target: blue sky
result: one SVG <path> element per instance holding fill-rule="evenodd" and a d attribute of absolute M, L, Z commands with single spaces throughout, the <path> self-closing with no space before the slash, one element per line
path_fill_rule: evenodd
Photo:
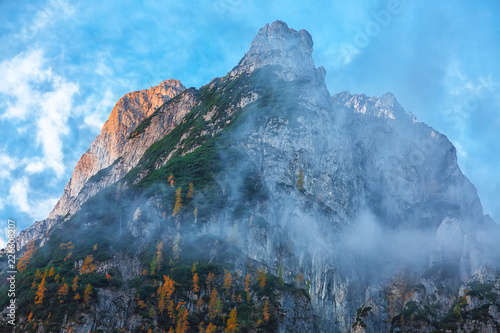
<path fill-rule="evenodd" d="M 460 167 L 478 189 L 485 211 L 500 222 L 500 208 L 497 204 L 500 193 L 500 113 L 500 20 L 500 1 L 419 1 L 415 0 L 351 1 L 287 1 L 200 0 L 196 1 L 82 1 L 62 0 L 36 1 L 1 0 L 0 6 L 0 123 L 2 134 L 0 145 L 0 221 L 6 225 L 9 217 L 18 222 L 18 231 L 47 216 L 61 194 L 77 161 L 97 135 L 115 103 L 124 93 L 154 86 L 166 79 L 178 79 L 186 86 L 200 87 L 215 77 L 225 75 L 245 53 L 259 28 L 277 19 L 285 21 L 292 28 L 309 30 L 315 43 L 313 56 L 317 66 L 323 65 L 327 71 L 327 86 L 332 94 L 343 91 L 376 95 L 392 92 L 407 111 L 414 113 L 418 119 L 447 135 L 457 148 Z"/>

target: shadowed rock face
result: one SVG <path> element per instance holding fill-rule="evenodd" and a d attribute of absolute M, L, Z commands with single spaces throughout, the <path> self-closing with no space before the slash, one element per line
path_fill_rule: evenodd
<path fill-rule="evenodd" d="M 455 149 L 446 137 L 405 112 L 392 94 L 370 97 L 344 92 L 331 96 L 324 83 L 325 72 L 322 67 L 316 68 L 312 58 L 312 38 L 305 30 L 295 31 L 279 20 L 260 29 L 247 53 L 240 62 L 223 80 L 233 81 L 254 76 L 267 90 L 250 84 L 247 92 L 223 110 L 228 115 L 238 109 L 245 115 L 224 143 L 227 149 L 240 152 L 243 160 L 215 177 L 222 187 L 231 188 L 235 198 L 226 198 L 228 209 L 214 212 L 204 226 L 204 233 L 237 238 L 237 246 L 245 256 L 266 266 L 273 274 L 282 268 L 284 281 L 291 284 L 300 273 L 308 280 L 311 303 L 283 294 L 282 305 L 298 324 L 285 318 L 280 331 L 361 332 L 381 332 L 390 330 L 392 320 L 413 300 L 417 307 L 440 306 L 431 319 L 435 322 L 441 320 L 459 296 L 464 296 L 467 281 L 490 281 L 499 278 L 487 268 L 499 263 L 494 240 L 499 231 L 494 222 L 484 216 L 475 188 L 459 169 Z M 201 102 L 195 90 L 187 90 L 175 100 L 154 112 L 158 107 L 185 89 L 178 81 L 168 80 L 156 87 L 125 95 L 117 104 L 99 136 L 78 163 L 63 195 L 48 219 L 38 223 L 20 235 L 18 242 L 23 246 L 30 239 L 44 237 L 46 231 L 62 216 L 75 213 L 86 200 L 104 188 L 122 179 L 140 160 L 148 148 L 180 124 L 188 113 Z M 267 198 L 252 207 L 252 219 L 260 221 L 260 225 L 238 235 L 238 223 L 247 225 L 249 221 L 235 220 L 230 213 L 236 203 L 243 180 L 248 175 L 263 188 Z M 224 122 L 217 123 L 212 119 L 218 110 L 215 104 L 203 117 L 207 128 L 202 132 L 212 137 L 224 129 Z M 461 294 L 440 290 L 442 284 L 460 286 Z M 146 117 L 151 117 L 148 127 L 140 133 L 132 133 Z M 169 160 L 171 154 L 154 164 L 157 170 Z M 303 189 L 297 189 L 298 174 L 303 174 Z M 183 133 L 176 147 L 190 134 Z M 435 329 L 431 324 L 420 324 L 428 330 Z M 107 293 L 105 299 L 113 299 L 114 295 Z M 219 78 L 207 86 L 214 87 Z"/>

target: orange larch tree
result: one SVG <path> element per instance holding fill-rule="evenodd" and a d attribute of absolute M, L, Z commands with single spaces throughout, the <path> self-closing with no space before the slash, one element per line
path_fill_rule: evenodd
<path fill-rule="evenodd" d="M 88 255 L 85 260 L 81 267 L 80 272 L 82 274 L 89 274 L 93 273 L 96 269 L 96 265 L 94 263 L 92 255 Z"/>
<path fill-rule="evenodd" d="M 197 273 L 194 273 L 193 278 L 193 291 L 195 294 L 199 292 L 200 291 L 199 282 L 199 278 Z"/>
<path fill-rule="evenodd" d="M 302 170 L 301 169 L 298 175 L 297 185 L 299 190 L 302 191 L 304 191 L 305 190 L 304 185 L 304 175 Z"/>
<path fill-rule="evenodd" d="M 27 248 L 23 256 L 19 260 L 17 264 L 17 268 L 21 273 L 25 271 L 29 262 L 33 256 L 35 252 L 35 242 L 36 241 L 32 240 L 27 244 Z"/>
<path fill-rule="evenodd" d="M 220 300 L 218 296 L 218 293 L 217 288 L 214 288 L 211 294 L 209 302 L 209 311 L 208 313 L 211 320 L 217 316 L 220 310 L 218 305 L 220 304 Z"/>
<path fill-rule="evenodd" d="M 212 323 L 210 322 L 205 331 L 205 333 L 215 333 L 217 331 L 217 327 Z"/>
<path fill-rule="evenodd" d="M 69 287 L 67 283 L 65 283 L 59 287 L 58 292 L 58 298 L 60 299 L 60 303 L 62 303 L 64 302 L 64 298 L 68 295 L 69 291 Z"/>
<path fill-rule="evenodd" d="M 45 292 L 47 289 L 45 286 L 45 277 L 44 277 L 41 282 L 35 295 L 35 304 L 40 305 L 41 305 L 45 296 Z"/>
<path fill-rule="evenodd" d="M 75 276 L 75 278 L 73 280 L 72 288 L 73 292 L 77 292 L 76 291 L 78 287 L 78 276 Z"/>
<path fill-rule="evenodd" d="M 180 186 L 176 191 L 176 200 L 172 216 L 174 217 L 179 214 L 180 211 L 182 207 L 182 202 L 181 193 L 182 189 Z"/>
<path fill-rule="evenodd" d="M 232 287 L 232 276 L 230 272 L 228 270 L 225 277 L 224 283 L 223 285 L 227 295 L 229 295 L 231 287 Z"/>
<path fill-rule="evenodd" d="M 92 288 L 90 284 L 91 283 L 89 283 L 86 288 L 84 292 L 84 302 L 87 306 L 89 303 L 91 298 L 92 292 Z"/>
<path fill-rule="evenodd" d="M 189 329 L 188 315 L 189 314 L 187 309 L 183 306 L 179 307 L 179 311 L 176 329 L 175 333 L 186 333 Z M 183 303 L 185 302 L 180 302 Z"/>
<path fill-rule="evenodd" d="M 175 289 L 175 281 L 173 280 L 169 277 L 164 275 L 164 282 L 158 289 L 157 294 L 159 298 L 158 301 L 158 310 L 161 314 L 169 304 L 171 300 L 172 294 L 174 293 Z"/>
<path fill-rule="evenodd" d="M 223 330 L 227 333 L 236 333 L 238 329 L 237 314 L 236 308 L 233 308 L 230 313 L 230 315 L 227 321 L 227 326 L 225 330 Z"/>
<path fill-rule="evenodd" d="M 269 322 L 270 317 L 269 312 L 269 308 L 268 301 L 267 299 L 263 308 L 263 317 L 265 322 Z"/>

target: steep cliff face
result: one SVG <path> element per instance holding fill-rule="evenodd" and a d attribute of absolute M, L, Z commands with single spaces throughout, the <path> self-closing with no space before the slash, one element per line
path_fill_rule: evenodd
<path fill-rule="evenodd" d="M 74 214 L 84 202 L 101 190 L 121 179 L 128 171 L 134 167 L 148 148 L 176 126 L 193 106 L 194 101 L 192 94 L 185 94 L 174 107 L 161 108 L 168 101 L 183 92 L 186 88 L 177 80 L 166 80 L 160 84 L 147 90 L 143 90 L 126 94 L 117 102 L 103 128 L 100 135 L 95 139 L 90 148 L 80 159 L 75 167 L 72 177 L 68 182 L 61 197 L 47 219 L 37 222 L 31 227 L 21 232 L 17 240 L 18 248 L 24 247 L 30 240 L 43 238 L 48 230 L 58 221 L 62 218 L 67 218 Z M 147 135 L 143 133 L 136 135 L 132 133 L 146 118 L 151 118 L 151 125 Z M 128 140 L 131 135 L 135 136 L 133 140 Z"/>
<path fill-rule="evenodd" d="M 130 165 L 134 166 L 137 159 L 141 157 L 143 152 L 153 143 L 153 138 L 134 148 L 141 149 L 137 152 L 126 149 L 127 138 L 142 121 L 153 114 L 157 108 L 161 106 L 167 101 L 186 89 L 178 80 L 166 80 L 156 87 L 127 94 L 121 98 L 113 109 L 109 118 L 104 125 L 100 135 L 95 139 L 90 148 L 79 160 L 74 170 L 73 175 L 66 186 L 63 195 L 50 214 L 49 218 L 55 218 L 64 216 L 68 213 L 73 213 L 78 206 L 74 201 L 88 180 L 102 170 L 108 167 L 119 157 L 124 157 L 124 165 L 130 169 Z M 185 114 L 180 113 L 172 116 L 163 124 L 163 129 L 172 129 Z"/>
<path fill-rule="evenodd" d="M 226 315 L 236 307 L 244 328 L 249 331 L 338 332 L 430 331 L 436 329 L 497 329 L 500 293 L 498 270 L 499 266 L 498 225 L 484 215 L 475 188 L 458 168 L 455 149 L 446 137 L 405 112 L 391 93 L 375 98 L 343 92 L 332 96 L 325 87 L 325 69 L 315 67 L 312 57 L 312 38 L 305 30 L 295 31 L 279 20 L 261 29 L 241 62 L 223 78 L 217 78 L 202 88 L 185 90 L 176 80 L 157 88 L 128 95 L 118 103 L 100 135 L 79 162 L 62 198 L 48 220 L 40 222 L 20 236 L 21 244 L 40 237 L 56 259 L 46 256 L 37 262 L 63 261 L 58 246 L 72 242 L 76 248 L 74 271 L 86 281 L 94 281 L 79 271 L 86 254 L 95 254 L 102 275 L 118 270 L 106 283 L 101 281 L 95 306 L 82 314 L 84 320 L 66 319 L 59 327 L 80 332 L 108 327 L 130 331 L 142 326 L 160 330 L 173 327 L 173 316 L 162 316 L 155 291 L 165 275 L 174 276 L 181 289 L 176 296 L 180 306 L 192 312 L 191 322 L 206 326 L 206 320 L 217 322 L 220 328 L 227 323 L 209 314 L 208 304 L 214 293 L 210 285 L 198 295 L 192 289 L 188 264 L 202 262 L 201 279 L 208 279 L 209 270 L 215 271 L 220 291 L 229 271 L 235 276 L 234 296 L 227 292 L 221 301 Z M 264 306 L 273 304 L 272 319 L 265 321 Z M 253 291 L 245 291 L 245 273 L 254 282 Z M 269 287 L 258 284 L 267 275 Z M 240 291 L 247 301 L 235 300 Z M 118 287 L 110 282 L 115 278 L 123 284 Z M 70 276 L 71 262 L 64 272 Z M 107 309 L 117 316 L 102 314 Z M 160 256 L 163 268 L 156 266 Z M 36 317 L 43 324 L 44 316 Z"/>

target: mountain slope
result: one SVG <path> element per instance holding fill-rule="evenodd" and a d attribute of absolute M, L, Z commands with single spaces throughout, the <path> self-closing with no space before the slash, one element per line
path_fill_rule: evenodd
<path fill-rule="evenodd" d="M 344 92 L 331 96 L 324 83 L 325 70 L 315 67 L 312 57 L 312 38 L 305 30 L 295 31 L 279 20 L 261 29 L 241 62 L 223 78 L 218 78 L 199 89 L 185 89 L 176 81 L 169 81 L 172 91 L 150 103 L 139 103 L 141 112 L 113 135 L 108 124 L 77 167 L 63 197 L 51 214 L 50 226 L 40 223 L 19 237 L 22 245 L 35 238 L 39 248 L 20 278 L 26 291 L 21 317 L 24 321 L 31 311 L 34 321 L 22 323 L 23 329 L 35 330 L 35 324 L 60 332 L 117 329 L 128 331 L 165 331 L 188 324 L 191 331 L 206 330 L 210 322 L 222 331 L 234 309 L 242 331 L 321 332 L 370 332 L 414 330 L 476 329 L 493 330 L 499 327 L 498 226 L 484 215 L 475 189 L 457 166 L 455 149 L 446 137 L 407 114 L 390 93 L 378 98 Z M 96 291 L 88 304 L 74 298 L 76 292 L 84 293 L 82 286 L 59 298 L 62 281 L 43 273 L 52 267 L 67 281 L 77 276 Z M 33 304 L 35 290 L 45 280 L 48 286 L 45 311 Z M 176 282 L 172 297 L 162 296 L 161 284 L 168 285 L 171 278 Z M 90 156 L 101 156 L 104 160 L 83 168 Z M 91 254 L 96 270 L 87 271 L 85 262 Z M 193 287 L 195 272 L 200 280 L 200 291 Z"/>

